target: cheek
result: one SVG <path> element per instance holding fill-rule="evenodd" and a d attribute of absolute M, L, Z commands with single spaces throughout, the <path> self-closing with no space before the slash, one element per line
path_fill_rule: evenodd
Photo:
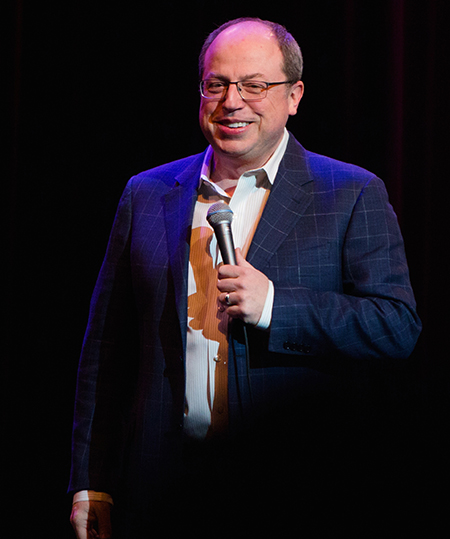
<path fill-rule="evenodd" d="M 279 123 L 286 116 L 286 112 L 287 106 L 286 100 L 276 99 L 271 99 L 268 97 L 263 101 L 261 102 L 259 107 L 255 108 L 255 112 L 259 113 L 259 115 L 267 121 L 271 123 Z"/>
<path fill-rule="evenodd" d="M 285 101 L 280 102 L 271 103 L 271 105 L 266 111 L 265 117 L 266 123 L 271 130 L 278 130 L 282 125 L 283 127 L 286 125 L 289 114 Z"/>
<path fill-rule="evenodd" d="M 203 131 L 206 129 L 207 129 L 209 121 L 208 120 L 209 115 L 207 115 L 203 107 L 201 107 L 199 111 L 199 122 L 200 126 Z"/>
<path fill-rule="evenodd" d="M 211 119 L 214 112 L 214 107 L 212 103 L 203 103 L 200 105 L 199 112 L 199 119 L 200 125 L 205 126 L 205 127 L 211 124 L 212 123 L 212 119 Z"/>

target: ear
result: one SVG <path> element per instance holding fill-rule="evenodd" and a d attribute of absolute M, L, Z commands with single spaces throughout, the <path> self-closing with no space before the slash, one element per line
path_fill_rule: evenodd
<path fill-rule="evenodd" d="M 292 85 L 289 91 L 289 115 L 294 116 L 297 112 L 298 107 L 303 95 L 304 91 L 304 84 L 302 81 L 298 81 L 293 85 Z"/>

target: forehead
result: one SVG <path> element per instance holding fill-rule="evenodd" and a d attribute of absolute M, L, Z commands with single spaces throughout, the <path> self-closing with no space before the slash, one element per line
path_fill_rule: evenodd
<path fill-rule="evenodd" d="M 256 23 L 242 23 L 231 27 L 220 33 L 207 50 L 204 66 L 204 76 L 206 77 L 212 74 L 234 77 L 255 74 L 274 76 L 282 73 L 283 58 L 277 41 L 270 28 L 264 25 Z"/>

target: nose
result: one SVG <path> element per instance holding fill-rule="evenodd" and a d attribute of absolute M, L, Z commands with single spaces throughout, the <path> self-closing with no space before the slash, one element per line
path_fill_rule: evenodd
<path fill-rule="evenodd" d="M 243 107 L 244 101 L 240 95 L 236 82 L 229 85 L 224 101 L 223 99 L 223 107 L 229 110 L 235 110 Z"/>

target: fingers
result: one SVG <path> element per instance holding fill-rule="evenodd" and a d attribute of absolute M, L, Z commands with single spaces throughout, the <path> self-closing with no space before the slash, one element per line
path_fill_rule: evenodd
<path fill-rule="evenodd" d="M 225 265 L 219 268 L 217 286 L 219 293 L 220 311 L 226 311 L 229 316 L 233 318 L 239 318 L 247 323 L 256 325 L 260 319 L 263 309 L 269 286 L 267 277 L 261 272 L 257 270 L 243 258 L 240 249 L 236 249 L 236 256 L 237 266 Z"/>
<path fill-rule="evenodd" d="M 110 509 L 110 505 L 107 503 L 107 507 L 103 507 L 103 510 L 97 513 L 98 523 L 98 535 L 99 539 L 110 539 L 112 535 L 111 524 Z M 100 502 L 103 504 L 106 502 Z"/>
<path fill-rule="evenodd" d="M 219 297 L 219 301 L 221 308 L 222 312 L 225 308 L 233 306 L 233 301 L 231 297 L 231 293 L 228 293 L 224 294 L 220 294 Z"/>
<path fill-rule="evenodd" d="M 89 502 L 78 502 L 73 505 L 71 514 L 70 521 L 74 529 L 77 539 L 88 539 L 88 530 L 90 526 L 89 519 Z"/>
<path fill-rule="evenodd" d="M 86 501 L 76 502 L 72 507 L 72 511 L 70 520 L 75 532 L 77 539 L 89 539 L 93 538 L 106 539 L 110 539 L 111 533 L 110 504 L 106 502 Z"/>
<path fill-rule="evenodd" d="M 251 264 L 248 263 L 243 256 L 240 248 L 235 248 L 236 259 L 237 265 L 223 265 L 219 267 L 218 273 L 219 279 L 232 278 L 238 277 L 240 273 L 240 268 L 252 268 Z"/>

